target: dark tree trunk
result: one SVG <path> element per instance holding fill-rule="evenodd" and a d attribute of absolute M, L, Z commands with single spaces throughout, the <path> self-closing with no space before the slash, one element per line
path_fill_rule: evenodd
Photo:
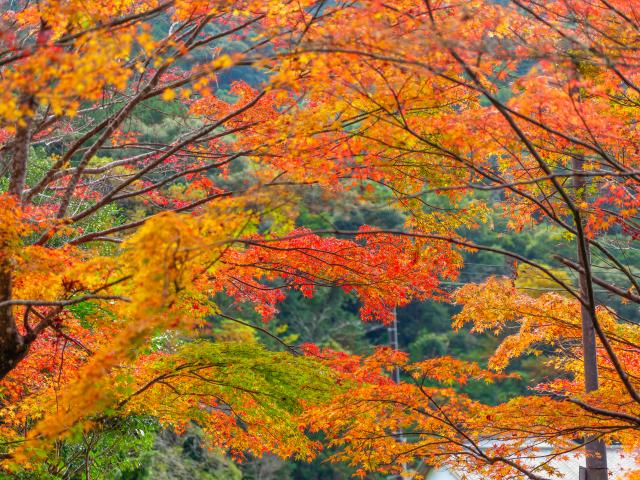
<path fill-rule="evenodd" d="M 0 379 L 4 378 L 25 356 L 28 350 L 28 343 L 18 330 L 12 307 L 11 305 L 0 306 Z M 13 142 L 8 193 L 14 196 L 22 204 L 22 194 L 24 190 L 28 165 L 28 155 L 33 123 L 31 118 L 24 118 L 25 124 L 18 127 Z M 7 250 L 8 245 L 0 245 L 0 302 L 5 302 L 12 299 L 12 277 L 13 263 Z M 29 108 L 34 108 L 33 99 L 28 99 L 24 102 Z"/>
<path fill-rule="evenodd" d="M 18 331 L 11 305 L 0 307 L 0 379 L 4 378 L 24 357 L 28 351 L 28 346 L 24 338 Z M 11 299 L 12 282 L 11 279 L 10 263 L 5 259 L 2 265 L 0 273 L 0 303 Z"/>

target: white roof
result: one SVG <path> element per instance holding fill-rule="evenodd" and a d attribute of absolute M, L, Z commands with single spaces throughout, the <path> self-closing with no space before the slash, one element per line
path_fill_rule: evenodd
<path fill-rule="evenodd" d="M 607 449 L 607 460 L 609 472 L 609 478 L 617 480 L 625 480 L 631 471 L 640 470 L 640 465 L 636 463 L 634 456 L 627 453 L 621 448 L 617 446 L 609 446 Z M 556 459 L 550 462 L 551 466 L 558 470 L 557 476 L 550 477 L 541 473 L 542 476 L 556 480 L 573 480 L 578 478 L 579 472 L 579 467 L 585 465 L 584 454 L 578 453 L 570 458 L 562 460 Z M 442 469 L 442 470 L 433 471 L 427 476 L 427 480 L 459 480 L 463 479 L 474 480 L 484 480 L 480 475 L 468 472 L 457 472 L 453 470 Z M 539 453 L 542 457 L 546 450 L 551 451 L 550 447 L 540 446 Z"/>

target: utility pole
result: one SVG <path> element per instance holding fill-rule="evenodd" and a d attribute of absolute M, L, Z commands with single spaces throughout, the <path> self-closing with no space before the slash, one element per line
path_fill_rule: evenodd
<path fill-rule="evenodd" d="M 391 324 L 387 327 L 390 347 L 395 351 L 399 350 L 398 332 L 397 321 L 397 312 L 394 307 L 393 314 L 393 320 Z M 398 384 L 400 383 L 400 369 L 396 365 L 392 373 L 392 378 L 395 383 Z"/>
<path fill-rule="evenodd" d="M 397 316 L 397 311 L 394 307 L 393 314 L 393 320 L 391 324 L 387 327 L 389 342 L 389 344 L 394 351 L 399 351 L 398 329 Z M 400 384 L 400 368 L 397 366 L 395 366 L 392 372 L 392 379 L 396 384 Z M 406 440 L 401 429 L 400 431 L 394 433 L 397 435 L 400 442 L 405 442 Z M 400 480 L 405 480 L 405 475 L 399 475 L 393 478 Z M 403 469 L 406 470 L 406 466 L 407 465 L 403 464 Z"/>
<path fill-rule="evenodd" d="M 592 315 L 592 310 L 581 303 L 581 318 L 585 391 L 589 393 L 598 389 L 598 370 L 596 337 Z M 586 468 L 581 466 L 579 480 L 608 480 L 607 465 L 607 456 L 605 443 L 594 436 L 585 437 Z M 580 296 L 584 301 L 589 302 L 588 284 L 591 280 L 586 273 L 591 260 L 588 242 L 584 242 L 584 250 L 578 243 L 578 259 L 581 269 L 579 273 L 579 284 Z M 572 161 L 573 175 L 576 201 L 583 202 L 586 198 L 586 181 L 583 172 L 584 157 L 580 155 L 574 155 Z M 576 241 L 581 242 L 580 237 Z"/>

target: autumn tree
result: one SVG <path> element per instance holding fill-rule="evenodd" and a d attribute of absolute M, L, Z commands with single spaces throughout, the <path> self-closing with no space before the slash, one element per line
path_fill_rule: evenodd
<path fill-rule="evenodd" d="M 315 110 L 286 75 L 289 67 L 277 59 L 294 51 L 311 27 L 345 7 L 317 2 L 261 4 L 200 1 L 136 2 L 51 1 L 2 3 L 1 99 L 2 153 L 0 316 L 1 435 L 6 468 L 31 468 L 57 477 L 70 470 L 50 447 L 75 434 L 105 429 L 112 417 L 148 415 L 179 431 L 193 421 L 202 426 L 211 443 L 237 455 L 268 452 L 308 459 L 319 446 L 301 431 L 297 417 L 304 407 L 326 403 L 340 387 L 333 372 L 314 357 L 305 357 L 287 344 L 284 352 L 269 352 L 258 343 L 254 332 L 267 330 L 233 314 L 237 305 L 250 305 L 265 322 L 272 318 L 287 289 L 299 289 L 307 298 L 320 286 L 341 287 L 360 299 L 362 318 L 388 320 L 395 306 L 438 295 L 439 279 L 454 276 L 461 262 L 453 248 L 434 248 L 429 241 L 384 234 L 352 238 L 315 235 L 295 223 L 306 190 L 321 190 L 329 197 L 360 185 L 342 180 L 378 168 L 365 160 L 354 162 L 342 152 L 328 150 L 322 158 L 291 160 L 290 152 L 305 148 L 307 131 L 298 132 L 296 116 Z M 223 330 L 211 331 L 210 318 L 226 319 Z M 214 299 L 231 299 L 224 310 Z"/>
<path fill-rule="evenodd" d="M 388 187 L 411 216 L 404 231 L 389 232 L 467 248 L 494 252 L 514 261 L 524 278 L 492 278 L 482 285 L 467 285 L 452 297 L 463 307 L 453 325 L 472 324 L 472 331 L 501 333 L 517 326 L 517 332 L 507 336 L 488 365 L 501 373 L 513 357 L 546 351 L 561 377 L 537 386 L 535 396 L 517 399 L 493 409 L 442 388 L 426 388 L 424 383 L 455 380 L 432 366 L 407 366 L 419 385 L 372 387 L 347 394 L 334 415 L 318 415 L 319 429 L 336 429 L 336 443 L 348 448 L 343 458 L 375 468 L 395 468 L 418 457 L 471 471 L 481 469 L 487 479 L 512 474 L 536 479 L 553 474 L 549 456 L 536 459 L 536 442 L 544 440 L 557 448 L 551 457 L 576 450 L 575 439 L 584 442 L 587 478 L 607 479 L 604 443 L 619 443 L 636 453 L 639 404 L 637 323 L 615 310 L 623 303 L 640 301 L 635 267 L 626 256 L 637 240 L 637 37 L 636 2 L 561 0 L 549 2 L 431 1 L 420 2 L 365 2 L 337 12 L 325 27 L 310 30 L 292 63 L 305 73 L 305 94 L 324 109 L 309 117 L 308 132 L 317 146 L 307 151 L 308 159 L 323 155 L 328 147 L 378 165 L 375 178 L 363 172 L 368 180 Z M 547 225 L 560 242 L 573 242 L 575 257 L 552 255 L 540 263 L 512 251 L 475 243 L 466 229 L 483 220 L 486 211 L 501 212 L 509 221 L 511 236 L 534 225 Z M 535 295 L 521 287 L 537 282 L 546 293 Z M 435 197 L 445 197 L 447 208 L 444 212 Z M 478 192 L 495 192 L 487 203 Z M 450 361 L 441 368 L 457 371 Z"/>
<path fill-rule="evenodd" d="M 575 0 L 494 2 L 488 0 L 323 2 L 95 2 L 89 11 L 81 1 L 5 2 L 0 62 L 3 174 L 0 300 L 3 437 L 10 462 L 34 459 L 36 450 L 112 415 L 149 414 L 179 429 L 193 420 L 204 426 L 212 443 L 232 451 L 311 457 L 318 446 L 304 435 L 300 425 L 325 433 L 342 458 L 366 471 L 398 472 L 417 459 L 493 478 L 550 478 L 553 460 L 585 446 L 588 479 L 606 478 L 603 443 L 619 442 L 632 453 L 639 447 L 638 325 L 615 310 L 621 302 L 640 302 L 635 268 L 624 255 L 637 239 L 637 35 L 636 2 Z M 319 286 L 338 286 L 358 296 L 363 320 L 391 321 L 394 307 L 429 298 L 450 299 L 463 306 L 453 325 L 506 337 L 485 368 L 449 357 L 411 364 L 403 354 L 384 350 L 365 358 L 305 346 L 302 355 L 264 350 L 246 330 L 207 331 L 210 316 L 243 326 L 249 323 L 216 304 L 216 294 L 253 307 L 266 321 L 274 316 L 287 288 L 310 297 Z M 381 189 L 407 219 L 403 229 L 305 230 L 295 223 L 307 191 L 378 200 Z M 501 381 L 512 358 L 543 352 L 558 374 L 527 395 L 496 406 L 481 403 L 453 388 L 469 381 Z M 506 217 L 510 236 L 539 224 L 576 249 L 575 258 L 551 256 L 543 262 L 473 241 L 473 230 L 492 213 Z M 493 252 L 515 261 L 516 278 L 491 278 L 448 295 L 440 280 L 454 278 L 461 266 L 460 250 Z M 397 385 L 386 373 L 403 368 L 405 381 Z M 550 456 L 539 456 L 540 440 L 555 448 Z M 253 82 L 230 81 L 243 71 L 251 72 Z"/>

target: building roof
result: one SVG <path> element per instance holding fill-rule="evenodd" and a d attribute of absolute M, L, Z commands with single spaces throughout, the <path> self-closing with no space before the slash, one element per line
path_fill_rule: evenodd
<path fill-rule="evenodd" d="M 640 469 L 640 464 L 636 463 L 637 458 L 626 452 L 618 446 L 609 446 L 607 449 L 607 460 L 609 471 L 609 478 L 613 480 L 623 480 L 628 478 L 630 472 Z M 572 455 L 567 459 L 555 459 L 549 463 L 559 472 L 556 476 L 550 477 L 541 473 L 542 476 L 555 480 L 575 480 L 579 478 L 579 467 L 585 465 L 584 453 L 577 452 L 576 454 Z M 464 472 L 451 469 L 443 469 L 430 472 L 426 480 L 486 480 L 478 474 L 471 472 Z M 551 452 L 551 446 L 543 445 L 539 447 L 539 455 L 544 456 L 545 450 Z M 523 474 L 522 479 L 526 478 Z"/>

